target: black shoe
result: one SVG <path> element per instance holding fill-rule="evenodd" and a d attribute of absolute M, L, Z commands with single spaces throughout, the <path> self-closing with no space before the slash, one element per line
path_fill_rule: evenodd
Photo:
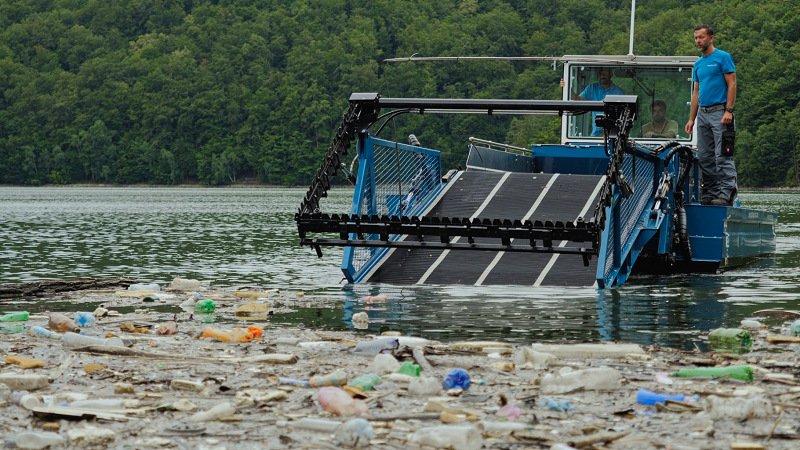
<path fill-rule="evenodd" d="M 722 198 L 716 198 L 712 200 L 711 201 L 711 205 L 716 206 L 730 206 L 730 204 L 729 200 Z"/>
<path fill-rule="evenodd" d="M 711 205 L 713 200 L 715 200 L 715 198 L 711 197 L 703 197 L 700 202 L 701 205 Z"/>

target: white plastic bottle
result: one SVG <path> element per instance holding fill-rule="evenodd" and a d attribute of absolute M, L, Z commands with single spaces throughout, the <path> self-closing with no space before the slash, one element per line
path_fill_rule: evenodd
<path fill-rule="evenodd" d="M 478 450 L 482 448 L 483 442 L 481 432 L 476 428 L 465 426 L 438 426 L 421 428 L 409 436 L 408 442 L 419 445 L 425 445 L 438 448 L 450 448 L 456 450 Z"/>
<path fill-rule="evenodd" d="M 193 415 L 190 419 L 194 422 L 203 422 L 220 419 L 224 417 L 229 417 L 235 413 L 235 407 L 228 402 L 226 402 L 217 405 L 207 411 L 199 412 Z"/>
<path fill-rule="evenodd" d="M 96 337 L 67 332 L 62 337 L 63 346 L 69 348 L 76 348 L 88 346 L 122 347 L 124 347 L 124 343 L 121 339 L 114 337 L 105 339 Z"/>
<path fill-rule="evenodd" d="M 276 426 L 283 426 L 290 427 L 294 429 L 299 429 L 329 433 L 333 433 L 342 423 L 340 422 L 327 420 L 308 418 L 303 418 L 303 419 L 292 421 L 280 421 L 276 422 Z"/>
<path fill-rule="evenodd" d="M 66 440 L 58 434 L 50 432 L 23 432 L 16 435 L 15 439 L 17 448 L 37 450 L 43 449 L 49 446 L 56 446 L 64 444 Z"/>

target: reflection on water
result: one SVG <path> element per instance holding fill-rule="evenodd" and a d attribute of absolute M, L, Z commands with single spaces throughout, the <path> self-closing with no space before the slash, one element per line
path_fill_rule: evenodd
<path fill-rule="evenodd" d="M 443 340 L 466 339 L 499 339 L 518 342 L 615 340 L 691 348 L 707 330 L 720 326 L 733 326 L 756 310 L 768 308 L 797 309 L 800 287 L 800 194 L 754 193 L 740 195 L 745 206 L 779 213 L 777 255 L 754 264 L 717 275 L 633 276 L 624 287 L 608 290 L 504 287 L 340 285 L 341 249 L 324 249 L 325 257 L 319 260 L 310 249 L 298 247 L 293 215 L 305 191 L 301 189 L 106 189 L 57 188 L 47 189 L 0 188 L 0 223 L 7 238 L 0 241 L 0 281 L 19 282 L 46 278 L 130 276 L 146 282 L 167 282 L 175 276 L 201 278 L 219 286 L 253 285 L 333 296 L 343 308 L 296 308 L 295 312 L 277 315 L 270 321 L 276 324 L 303 324 L 308 327 L 331 329 L 351 329 L 350 316 L 364 310 L 370 317 L 369 333 L 391 330 Z M 328 212 L 347 212 L 352 192 L 338 189 L 322 205 Z M 386 294 L 387 304 L 365 304 L 358 301 L 362 296 Z"/>

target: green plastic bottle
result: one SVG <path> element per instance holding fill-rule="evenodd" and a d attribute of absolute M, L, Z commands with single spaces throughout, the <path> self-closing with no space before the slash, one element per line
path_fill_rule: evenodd
<path fill-rule="evenodd" d="M 204 299 L 197 302 L 196 304 L 195 311 L 201 314 L 210 314 L 214 313 L 216 306 L 213 300 L 208 299 Z"/>
<path fill-rule="evenodd" d="M 366 374 L 358 377 L 350 381 L 349 385 L 355 387 L 360 387 L 364 391 L 371 390 L 375 386 L 382 384 L 382 379 L 378 375 L 372 374 Z"/>
<path fill-rule="evenodd" d="M 747 365 L 738 365 L 736 366 L 705 368 L 682 369 L 672 374 L 673 377 L 728 377 L 735 379 L 746 381 L 753 381 L 753 368 Z"/>
<path fill-rule="evenodd" d="M 0 334 L 16 334 L 23 333 L 26 331 L 25 327 L 21 324 L 15 324 L 13 325 L 9 325 L 0 327 Z"/>
<path fill-rule="evenodd" d="M 410 361 L 405 361 L 397 371 L 397 373 L 418 377 L 420 374 L 420 366 Z"/>
<path fill-rule="evenodd" d="M 727 329 L 725 328 L 720 328 L 712 331 L 709 335 L 709 344 L 713 347 L 733 347 L 748 346 L 752 344 L 752 336 L 747 330 L 736 328 Z"/>
<path fill-rule="evenodd" d="M 0 317 L 0 322 L 26 321 L 27 321 L 29 317 L 29 313 L 26 311 L 17 312 L 6 314 Z"/>

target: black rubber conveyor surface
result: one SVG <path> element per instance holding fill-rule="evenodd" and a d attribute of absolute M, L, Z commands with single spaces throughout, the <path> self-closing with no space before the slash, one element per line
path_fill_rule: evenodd
<path fill-rule="evenodd" d="M 597 258 L 592 258 L 588 267 L 584 266 L 580 255 L 463 250 L 391 249 L 388 253 L 362 281 L 403 285 L 428 284 L 563 286 L 594 286 Z M 460 173 L 425 216 L 503 219 L 510 219 L 573 222 L 582 214 L 586 220 L 593 214 L 603 177 L 599 176 L 469 171 Z M 589 243 L 564 243 L 571 246 L 589 246 Z M 426 235 L 426 240 L 436 241 L 438 237 Z M 476 239 L 476 243 L 493 241 Z M 554 241 L 553 246 L 562 244 Z"/>

